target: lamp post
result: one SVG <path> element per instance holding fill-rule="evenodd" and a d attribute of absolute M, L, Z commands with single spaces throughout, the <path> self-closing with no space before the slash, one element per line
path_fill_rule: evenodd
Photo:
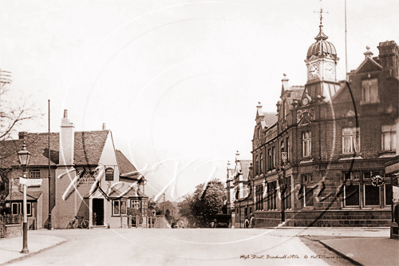
<path fill-rule="evenodd" d="M 27 189 L 27 184 L 23 184 L 23 192 L 24 190 L 23 199 L 23 216 L 24 214 L 23 221 L 23 248 L 21 252 L 25 254 L 29 253 L 27 241 L 27 232 L 28 228 L 27 221 L 27 195 L 26 197 Z M 24 140 L 22 151 L 21 149 L 18 153 L 18 156 L 19 162 L 22 168 L 23 173 L 23 177 L 25 180 L 27 174 L 26 170 L 31 155 L 26 149 L 26 145 Z"/>

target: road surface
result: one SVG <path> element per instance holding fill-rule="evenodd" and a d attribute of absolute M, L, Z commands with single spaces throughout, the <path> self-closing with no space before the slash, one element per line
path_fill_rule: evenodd
<path fill-rule="evenodd" d="M 228 265 L 351 265 L 350 262 L 324 247 L 318 242 L 302 237 L 295 237 L 299 230 L 246 229 L 134 229 L 95 229 L 89 230 L 79 229 L 73 230 L 29 231 L 29 234 L 47 234 L 65 238 L 67 242 L 10 265 L 139 265 L 215 265 L 219 266 Z"/>

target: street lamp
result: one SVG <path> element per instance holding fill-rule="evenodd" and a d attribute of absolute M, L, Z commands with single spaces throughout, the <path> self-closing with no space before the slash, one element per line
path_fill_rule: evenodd
<path fill-rule="evenodd" d="M 23 189 L 24 193 L 23 200 L 23 212 L 24 216 L 23 221 L 23 248 L 21 252 L 25 254 L 29 253 L 27 242 L 27 232 L 28 228 L 27 223 L 27 195 L 26 197 L 27 184 L 23 184 Z M 22 168 L 23 173 L 23 177 L 25 180 L 27 174 L 26 170 L 31 155 L 26 149 L 26 145 L 24 140 L 22 151 L 21 149 L 18 153 L 18 156 L 19 162 Z"/>

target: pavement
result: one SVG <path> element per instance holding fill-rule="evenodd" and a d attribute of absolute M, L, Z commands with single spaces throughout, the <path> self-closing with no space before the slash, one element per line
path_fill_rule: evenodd
<path fill-rule="evenodd" d="M 389 228 L 293 228 L 289 228 L 285 227 L 274 230 L 271 235 L 288 235 L 302 237 L 306 237 L 318 241 L 331 250 L 345 257 L 356 265 L 399 265 L 399 240 L 389 239 Z M 49 233 L 46 229 L 46 234 L 40 234 L 40 230 L 28 234 L 28 248 L 30 252 L 27 254 L 21 254 L 22 244 L 22 237 L 4 238 L 0 238 L 0 266 L 23 259 L 34 255 L 66 242 L 66 239 L 59 237 L 49 235 Z"/>
<path fill-rule="evenodd" d="M 28 247 L 29 253 L 25 254 L 19 253 L 22 249 L 23 241 L 22 237 L 4 238 L 0 238 L 0 265 L 4 265 L 13 262 L 29 257 L 61 244 L 65 242 L 66 240 L 62 238 L 54 236 L 34 234 L 30 234 L 28 231 Z"/>

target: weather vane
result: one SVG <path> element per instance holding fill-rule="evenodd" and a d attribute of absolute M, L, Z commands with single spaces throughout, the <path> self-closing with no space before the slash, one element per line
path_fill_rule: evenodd
<path fill-rule="evenodd" d="M 320 25 L 322 25 L 322 17 L 323 13 L 328 14 L 330 14 L 326 11 L 323 11 L 322 4 L 322 0 L 320 0 L 320 11 L 314 11 L 314 13 L 320 13 Z"/>

